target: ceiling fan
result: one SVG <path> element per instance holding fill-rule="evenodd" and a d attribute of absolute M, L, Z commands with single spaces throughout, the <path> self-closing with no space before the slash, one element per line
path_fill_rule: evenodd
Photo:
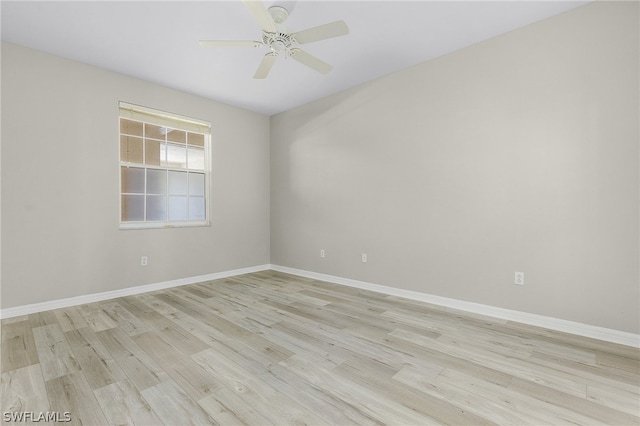
<path fill-rule="evenodd" d="M 270 50 L 263 58 L 254 76 L 255 79 L 263 79 L 267 77 L 275 61 L 278 56 L 289 57 L 325 75 L 333 69 L 331 65 L 299 48 L 300 45 L 348 34 L 349 30 L 345 22 L 341 20 L 307 29 L 294 33 L 289 33 L 282 29 L 282 25 L 288 16 L 288 11 L 282 6 L 272 6 L 267 10 L 261 0 L 242 0 L 245 5 L 262 30 L 262 40 L 257 41 L 243 40 L 200 40 L 199 45 L 206 47 L 268 47 Z"/>

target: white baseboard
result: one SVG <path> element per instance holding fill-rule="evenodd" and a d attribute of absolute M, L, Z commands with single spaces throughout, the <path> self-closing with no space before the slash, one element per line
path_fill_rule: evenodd
<path fill-rule="evenodd" d="M 175 287 L 202 282 L 262 271 L 270 269 L 270 264 L 256 266 L 185 278 L 116 290 L 79 296 L 8 308 L 0 309 L 0 319 L 8 318 L 40 312 L 50 310 L 107 300 L 132 295 Z"/>
<path fill-rule="evenodd" d="M 271 269 L 281 272 L 376 292 L 452 308 L 464 311 L 541 327 L 549 329 L 620 344 L 640 348 L 640 335 L 556 318 L 501 308 L 407 290 L 350 279 L 277 265 L 271 265 Z"/>

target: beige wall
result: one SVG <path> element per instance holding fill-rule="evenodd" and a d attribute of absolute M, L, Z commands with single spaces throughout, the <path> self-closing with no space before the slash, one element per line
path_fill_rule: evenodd
<path fill-rule="evenodd" d="M 639 195 L 638 2 L 604 3 L 588 5 L 347 91 L 271 117 L 271 263 L 630 332 L 639 333 Z M 525 286 L 514 286 L 514 271 L 525 271 Z M 368 253 L 369 263 L 361 263 L 360 253 Z M 326 259 L 319 258 L 319 249 L 326 249 Z"/>
<path fill-rule="evenodd" d="M 2 308 L 72 297 L 269 263 L 269 117 L 239 109 L 124 76 L 13 45 L 2 43 L 2 291 Z M 212 123 L 213 170 L 212 175 L 212 227 L 119 231 L 118 104 L 120 100 L 207 120 Z M 140 267 L 141 255 L 149 256 L 149 266 Z"/>

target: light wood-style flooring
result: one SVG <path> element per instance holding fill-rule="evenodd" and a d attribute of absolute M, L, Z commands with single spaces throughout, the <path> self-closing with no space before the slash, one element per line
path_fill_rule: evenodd
<path fill-rule="evenodd" d="M 178 425 L 199 424 L 418 425 L 442 424 L 465 425 L 536 425 L 575 424 L 640 425 L 640 354 L 638 349 L 515 323 L 465 313 L 423 303 L 279 273 L 268 271 L 2 320 L 1 396 L 2 412 L 70 412 L 71 424 L 94 425 Z"/>

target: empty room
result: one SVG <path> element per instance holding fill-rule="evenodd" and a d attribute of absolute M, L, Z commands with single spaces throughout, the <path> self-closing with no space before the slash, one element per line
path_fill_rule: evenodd
<path fill-rule="evenodd" d="M 561 425 L 640 425 L 640 4 L 636 1 L 324 1 L 316 0 L 158 1 L 1 1 L 0 218 L 1 424 L 146 425 Z"/>

